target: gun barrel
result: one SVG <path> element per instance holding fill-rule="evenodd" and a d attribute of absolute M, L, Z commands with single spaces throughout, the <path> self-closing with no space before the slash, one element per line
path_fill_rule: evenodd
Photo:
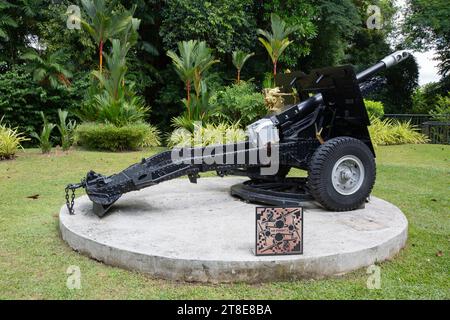
<path fill-rule="evenodd" d="M 358 82 L 364 81 L 380 71 L 391 67 L 403 61 L 408 58 L 410 54 L 406 50 L 403 50 L 392 53 L 381 60 L 376 64 L 361 72 L 357 74 L 356 78 L 357 78 Z"/>
<path fill-rule="evenodd" d="M 282 113 L 271 118 L 272 122 L 276 125 L 279 125 L 292 119 L 292 117 L 303 117 L 309 114 L 314 111 L 316 107 L 323 103 L 323 99 L 322 94 L 319 93 L 300 103 L 290 108 Z M 366 80 L 375 74 L 383 70 L 391 67 L 403 61 L 408 58 L 410 54 L 406 50 L 402 50 L 393 53 L 387 56 L 374 65 L 359 73 L 356 76 L 357 81 L 360 82 Z"/>

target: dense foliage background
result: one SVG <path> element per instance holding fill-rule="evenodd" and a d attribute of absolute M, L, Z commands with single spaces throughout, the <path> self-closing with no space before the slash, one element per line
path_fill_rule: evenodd
<path fill-rule="evenodd" d="M 152 109 L 146 117 L 164 133 L 170 130 L 171 119 L 183 113 L 184 87 L 174 70 L 171 59 L 166 55 L 167 50 L 175 50 L 178 42 L 193 39 L 205 41 L 220 62 L 213 65 L 207 77 L 210 96 L 233 84 L 235 75 L 231 54 L 236 49 L 256 53 L 247 63 L 242 73 L 243 80 L 253 80 L 257 90 L 262 89 L 265 76 L 271 69 L 271 62 L 257 37 L 257 28 L 268 29 L 270 25 L 270 13 L 276 13 L 289 24 L 298 27 L 289 38 L 293 41 L 279 60 L 279 70 L 300 70 L 308 73 L 312 68 L 349 63 L 360 70 L 376 62 L 382 57 L 396 49 L 405 48 L 426 49 L 432 47 L 438 50 L 442 80 L 418 91 L 418 67 L 414 58 L 386 72 L 387 85 L 371 99 L 383 102 L 386 113 L 430 112 L 437 95 L 446 95 L 450 88 L 449 72 L 450 14 L 447 0 L 432 1 L 409 0 L 407 16 L 403 26 L 396 25 L 398 10 L 392 0 L 220 0 L 214 1 L 192 0 L 124 0 L 112 1 L 117 9 L 130 9 L 135 5 L 134 17 L 141 19 L 137 43 L 128 53 L 128 71 L 125 79 Z M 67 8 L 71 5 L 79 5 L 82 17 L 86 16 L 80 0 L 22 0 L 12 1 L 0 0 L 0 115 L 6 114 L 5 120 L 28 131 L 36 130 L 41 121 L 37 111 L 44 111 L 51 120 L 56 118 L 58 108 L 76 111 L 82 102 L 92 77 L 90 73 L 98 64 L 97 45 L 86 31 L 67 28 Z M 61 64 L 71 73 L 70 86 L 55 88 L 43 82 L 32 81 L 33 72 L 22 57 L 31 47 L 36 47 L 41 54 L 46 56 L 63 51 L 66 57 Z M 371 14 L 367 7 L 374 4 L 381 8 L 382 20 L 381 29 L 369 29 L 366 24 Z M 389 39 L 395 33 L 403 35 L 396 39 L 394 48 Z M 111 51 L 111 43 L 105 42 L 104 52 Z"/>

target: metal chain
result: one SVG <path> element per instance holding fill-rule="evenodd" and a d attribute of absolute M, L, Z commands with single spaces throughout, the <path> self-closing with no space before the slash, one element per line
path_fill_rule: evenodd
<path fill-rule="evenodd" d="M 85 187 L 85 181 L 80 182 L 82 183 L 76 184 L 70 184 L 66 186 L 65 191 L 65 195 L 66 205 L 68 209 L 70 215 L 74 215 L 75 213 L 74 208 L 75 194 L 75 190 L 81 187 Z M 72 192 L 71 195 L 69 195 L 69 190 L 73 191 Z"/>

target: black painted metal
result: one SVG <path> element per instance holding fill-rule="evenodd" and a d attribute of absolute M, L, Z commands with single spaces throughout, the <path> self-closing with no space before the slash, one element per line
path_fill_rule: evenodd
<path fill-rule="evenodd" d="M 82 185 L 90 199 L 94 204 L 94 212 L 101 217 L 122 194 L 154 185 L 164 181 L 187 175 L 191 182 L 196 183 L 200 172 L 216 171 L 219 176 L 230 174 L 239 174 L 248 176 L 251 180 L 243 185 L 232 187 L 232 193 L 247 200 L 275 204 L 291 205 L 312 198 L 307 192 L 306 179 L 284 179 L 290 168 L 308 169 L 309 159 L 321 142 L 339 136 L 350 136 L 361 140 L 374 152 L 367 127 L 370 123 L 364 104 L 361 92 L 373 88 L 376 82 L 368 78 L 387 67 L 382 61 L 357 75 L 351 66 L 318 69 L 307 75 L 298 73 L 291 83 L 296 86 L 300 97 L 313 96 L 270 117 L 277 128 L 280 139 L 279 143 L 265 146 L 259 149 L 246 142 L 230 145 L 222 145 L 213 150 L 209 147 L 183 149 L 182 157 L 175 160 L 173 154 L 182 151 L 178 149 L 164 152 L 142 160 L 117 174 L 106 176 L 90 171 Z M 278 164 L 281 168 L 276 175 L 262 176 L 259 170 L 265 166 L 257 154 L 261 151 L 267 152 L 269 148 L 271 152 L 279 152 Z"/>
<path fill-rule="evenodd" d="M 277 182 L 271 182 L 255 180 L 251 180 L 238 184 L 232 186 L 230 191 L 232 195 L 249 202 L 255 202 L 275 206 L 285 207 L 286 206 L 302 206 L 305 202 L 314 200 L 312 196 L 309 193 L 307 187 L 307 178 L 287 178 Z"/>

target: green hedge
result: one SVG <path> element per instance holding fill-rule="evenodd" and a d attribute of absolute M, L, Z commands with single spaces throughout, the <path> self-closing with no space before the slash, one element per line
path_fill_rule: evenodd
<path fill-rule="evenodd" d="M 75 140 L 77 144 L 89 149 L 100 150 L 116 151 L 137 150 L 143 147 L 159 146 L 160 144 L 159 133 L 157 129 L 148 124 L 142 123 L 132 124 L 120 127 L 111 124 L 85 123 L 78 126 L 75 133 Z"/>

